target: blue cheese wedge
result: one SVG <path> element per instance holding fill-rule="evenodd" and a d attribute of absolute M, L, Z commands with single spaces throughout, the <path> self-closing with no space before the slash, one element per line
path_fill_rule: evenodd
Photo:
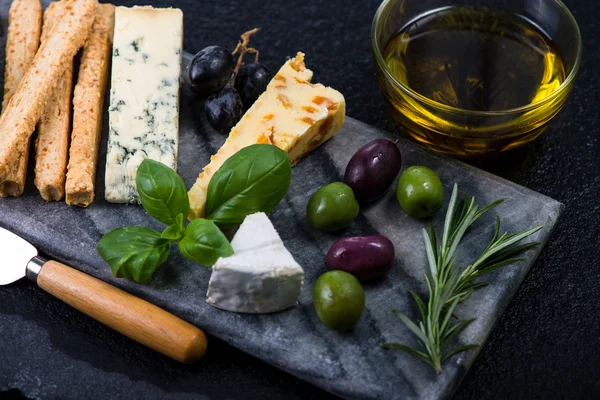
<path fill-rule="evenodd" d="M 243 222 L 231 243 L 234 253 L 231 257 L 219 259 L 214 266 L 208 289 L 208 303 L 218 308 L 234 312 L 259 314 L 281 311 L 296 305 L 303 286 L 304 271 L 285 247 L 280 237 L 267 216 L 263 212 L 248 216 Z"/>
<path fill-rule="evenodd" d="M 106 172 L 105 178 L 106 186 L 105 196 L 108 201 L 118 203 L 139 203 L 135 182 L 137 168 L 145 158 L 151 158 L 176 170 L 177 160 L 179 121 L 179 79 L 181 71 L 183 28 L 183 12 L 178 9 L 157 9 L 150 7 L 116 7 L 109 116 L 109 133 Z"/>

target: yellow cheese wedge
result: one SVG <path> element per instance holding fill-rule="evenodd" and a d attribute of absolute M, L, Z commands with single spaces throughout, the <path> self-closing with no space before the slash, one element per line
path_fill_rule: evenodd
<path fill-rule="evenodd" d="M 266 90 L 233 129 L 225 143 L 216 154 L 211 157 L 211 161 L 203 170 L 189 193 L 191 211 L 190 219 L 204 217 L 207 190 L 210 180 L 227 159 L 243 148 L 255 144 L 272 144 L 287 152 L 292 165 L 298 162 L 301 158 L 333 136 L 342 127 L 345 117 L 345 100 L 342 94 L 332 88 L 310 83 L 313 73 L 305 66 L 303 53 L 298 53 L 296 57 L 287 61 L 269 84 Z"/>

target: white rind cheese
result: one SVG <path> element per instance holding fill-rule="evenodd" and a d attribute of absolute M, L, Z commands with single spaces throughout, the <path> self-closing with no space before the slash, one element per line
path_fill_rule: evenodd
<path fill-rule="evenodd" d="M 235 254 L 250 252 L 276 245 L 283 245 L 282 240 L 269 219 L 264 213 L 257 213 L 246 217 L 243 223 L 239 228 L 231 242 L 232 247 L 234 250 Z"/>
<path fill-rule="evenodd" d="M 263 212 L 247 216 L 231 243 L 234 253 L 232 257 L 222 258 L 214 265 L 207 296 L 208 303 L 218 308 L 230 311 L 244 313 L 267 313 L 281 311 L 296 305 L 303 287 L 304 271 L 285 247 L 281 239 L 268 218 Z"/>
<path fill-rule="evenodd" d="M 177 167 L 177 158 L 179 123 L 179 82 L 181 71 L 183 28 L 183 13 L 178 9 L 155 9 L 151 7 L 116 7 L 109 115 L 109 132 L 106 174 L 106 200 L 117 203 L 134 203 L 139 202 L 135 184 L 137 168 L 145 158 L 156 160 L 174 169 Z"/>

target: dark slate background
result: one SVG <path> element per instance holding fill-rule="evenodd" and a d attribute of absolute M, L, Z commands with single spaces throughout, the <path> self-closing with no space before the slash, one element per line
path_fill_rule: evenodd
<path fill-rule="evenodd" d="M 599 67 L 600 13 L 596 0 L 566 0 L 580 25 L 584 39 L 584 60 L 574 91 L 565 108 L 540 139 L 516 153 L 481 166 L 485 169 L 563 202 L 566 207 L 552 238 L 523 284 L 456 394 L 458 399 L 555 398 L 587 398 L 600 396 L 600 256 L 599 245 L 600 187 L 600 76 Z M 18 397 L 20 385 L 39 388 L 32 396 L 43 398 L 45 393 L 61 393 L 60 398 L 203 398 L 208 399 L 327 398 L 331 396 L 211 337 L 207 359 L 195 366 L 181 366 L 115 333 L 64 305 L 27 281 L 0 288 L 0 393 Z M 217 44 L 233 47 L 239 34 L 256 26 L 264 28 L 252 44 L 261 51 L 261 61 L 275 71 L 288 55 L 300 50 L 307 52 L 307 63 L 315 72 L 316 81 L 335 87 L 344 93 L 348 104 L 348 115 L 386 130 L 399 131 L 388 114 L 376 83 L 371 63 L 369 28 L 379 0 L 303 0 L 238 1 L 156 0 L 147 2 L 154 5 L 180 7 L 185 13 L 185 51 L 194 52 L 208 45 Z M 1 327 L 16 324 L 22 328 L 21 337 L 12 337 Z M 116 1 L 120 5 L 134 5 L 136 1 Z"/>

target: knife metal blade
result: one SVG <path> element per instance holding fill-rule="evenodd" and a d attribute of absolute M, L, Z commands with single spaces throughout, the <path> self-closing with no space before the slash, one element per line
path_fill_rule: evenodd
<path fill-rule="evenodd" d="M 27 266 L 38 254 L 37 249 L 27 241 L 7 230 L 0 227 L 0 254 L 2 258 L 0 269 L 0 285 L 8 285 L 26 276 Z"/>

